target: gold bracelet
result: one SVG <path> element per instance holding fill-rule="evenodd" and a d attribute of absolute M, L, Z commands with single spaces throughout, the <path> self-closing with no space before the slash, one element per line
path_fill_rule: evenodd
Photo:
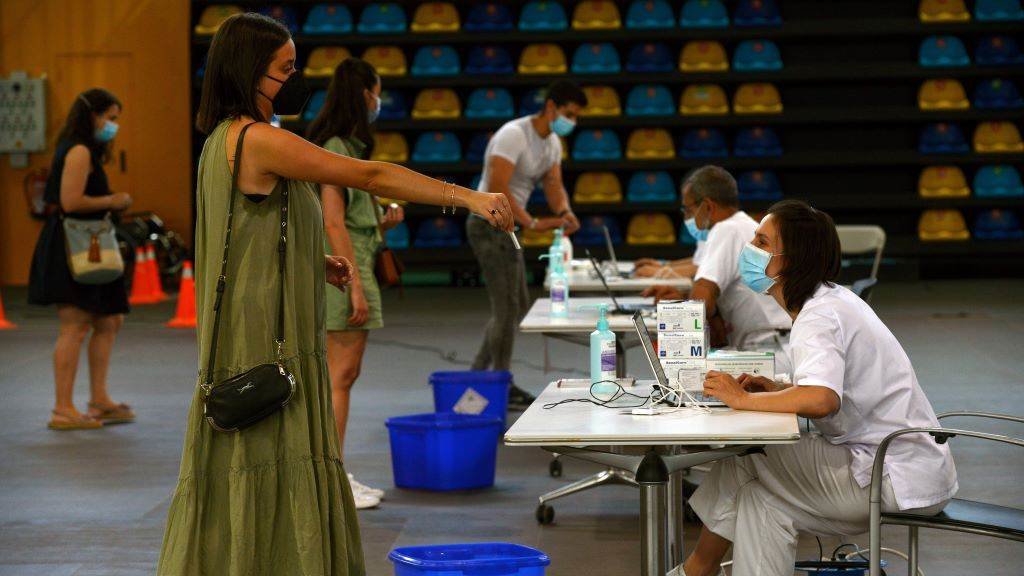
<path fill-rule="evenodd" d="M 456 212 L 456 202 L 455 198 L 456 192 L 456 186 L 454 183 L 450 183 L 450 195 L 451 209 L 453 216 Z"/>
<path fill-rule="evenodd" d="M 442 213 L 443 215 L 447 214 L 447 209 L 445 203 L 445 195 L 447 188 L 447 182 L 442 181 L 442 187 L 441 200 L 440 204 L 442 209 Z"/>

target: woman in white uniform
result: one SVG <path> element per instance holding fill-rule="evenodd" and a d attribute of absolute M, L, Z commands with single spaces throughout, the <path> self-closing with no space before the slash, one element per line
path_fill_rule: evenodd
<path fill-rule="evenodd" d="M 733 576 L 793 575 L 799 531 L 825 535 L 856 535 L 868 530 L 870 477 L 877 444 L 890 433 L 902 428 L 939 426 L 932 407 L 919 386 L 912 365 L 896 338 L 864 301 L 834 282 L 840 270 L 840 245 L 831 217 L 799 201 L 783 201 L 772 206 L 758 227 L 752 243 L 744 247 L 739 264 L 743 281 L 755 291 L 770 294 L 794 320 L 791 337 L 794 370 L 792 386 L 746 375 L 736 379 L 724 373 L 708 372 L 704 390 L 735 409 L 795 413 L 812 419 L 819 433 L 807 434 L 797 444 L 766 447 L 764 453 L 718 461 L 689 502 L 704 524 L 695 552 L 673 573 L 694 576 L 716 575 L 723 556 L 733 546 Z M 937 514 L 957 491 L 956 471 L 947 445 L 939 445 L 926 435 L 909 435 L 895 440 L 886 456 L 882 510 Z"/>

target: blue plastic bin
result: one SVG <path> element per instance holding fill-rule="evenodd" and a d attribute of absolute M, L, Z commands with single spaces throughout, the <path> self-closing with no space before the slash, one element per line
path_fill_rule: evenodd
<path fill-rule="evenodd" d="M 389 555 L 389 559 L 393 562 L 396 576 L 544 576 L 546 567 L 551 563 L 549 557 L 541 551 L 521 545 L 505 543 L 474 543 L 395 548 Z"/>
<path fill-rule="evenodd" d="M 390 418 L 386 423 L 390 438 L 393 473 L 395 485 L 402 488 L 444 491 L 484 488 L 494 485 L 498 441 L 503 429 L 503 420 L 492 416 L 445 413 L 431 413 Z"/>
<path fill-rule="evenodd" d="M 453 412 L 456 405 L 470 387 L 477 393 L 487 399 L 488 403 L 480 415 L 499 417 L 504 424 L 506 415 L 508 394 L 512 379 L 510 371 L 441 371 L 430 374 L 429 383 L 433 387 L 435 412 Z"/>

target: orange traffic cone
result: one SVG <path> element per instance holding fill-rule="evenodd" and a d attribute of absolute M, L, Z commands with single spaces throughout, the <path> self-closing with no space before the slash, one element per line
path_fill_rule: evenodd
<path fill-rule="evenodd" d="M 196 328 L 195 288 L 192 265 L 190 261 L 185 261 L 182 273 L 175 317 L 168 322 L 166 326 L 174 328 Z"/>
<path fill-rule="evenodd" d="M 150 276 L 151 293 L 154 302 L 161 302 L 167 300 L 169 296 L 163 291 L 158 264 L 156 258 L 154 245 L 150 243 L 147 246 L 147 250 L 148 272 Z"/>
<path fill-rule="evenodd" d="M 130 305 L 150 304 L 156 301 L 153 297 L 151 285 L 151 281 L 147 266 L 148 260 L 144 247 L 136 247 L 135 261 L 131 291 L 129 301 Z"/>
<path fill-rule="evenodd" d="M 0 330 L 7 330 L 17 328 L 17 325 L 11 322 L 6 319 L 2 300 L 2 296 L 0 296 Z"/>

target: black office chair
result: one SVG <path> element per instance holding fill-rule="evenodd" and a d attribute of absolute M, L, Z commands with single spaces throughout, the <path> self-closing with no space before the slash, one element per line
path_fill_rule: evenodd
<path fill-rule="evenodd" d="M 916 576 L 918 569 L 918 527 L 930 528 L 968 533 L 1024 542 L 1024 510 L 955 498 L 938 515 L 930 516 L 899 512 L 882 513 L 881 508 L 881 490 L 884 457 L 891 441 L 900 436 L 913 433 L 929 433 L 940 445 L 955 436 L 965 436 L 994 441 L 1024 447 L 1024 439 L 1001 435 L 949 428 L 912 428 L 893 432 L 880 443 L 873 464 L 870 500 L 870 576 L 881 576 L 881 525 L 886 524 L 907 526 L 909 531 L 908 574 Z M 968 412 L 952 412 L 937 416 L 940 422 L 943 418 L 963 416 L 996 419 L 1024 423 L 1024 418 L 999 414 Z"/>

